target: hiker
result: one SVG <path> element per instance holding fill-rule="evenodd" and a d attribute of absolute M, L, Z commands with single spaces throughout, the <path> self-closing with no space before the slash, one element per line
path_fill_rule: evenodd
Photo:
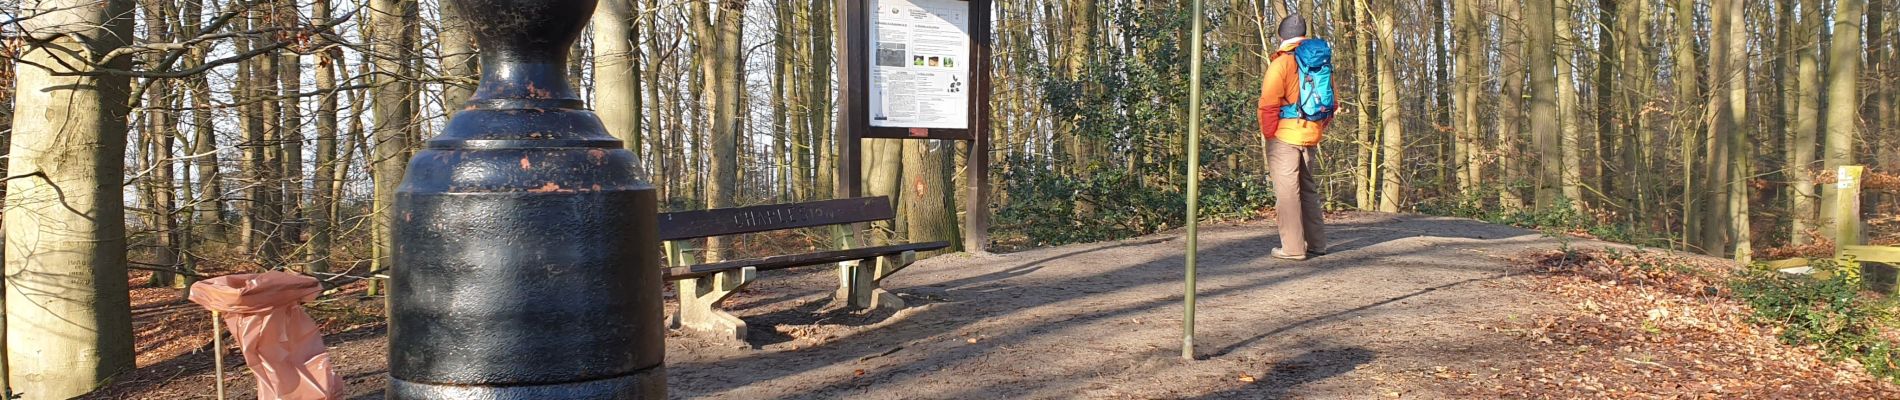
<path fill-rule="evenodd" d="M 1277 36 L 1282 40 L 1264 76 L 1259 106 L 1262 134 L 1267 137 L 1269 175 L 1276 194 L 1276 208 L 1282 246 L 1271 250 L 1272 258 L 1300 260 L 1325 254 L 1325 240 L 1321 202 L 1312 171 L 1317 167 L 1318 146 L 1324 129 L 1331 120 L 1336 106 L 1331 79 L 1332 71 L 1332 51 L 1326 41 L 1308 37 L 1304 19 L 1296 14 L 1282 19 Z"/>

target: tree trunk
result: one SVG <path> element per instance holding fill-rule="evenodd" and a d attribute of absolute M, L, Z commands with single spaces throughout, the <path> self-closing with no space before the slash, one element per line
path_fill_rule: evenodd
<path fill-rule="evenodd" d="M 467 101 L 472 97 L 479 80 L 479 61 L 473 35 L 466 20 L 454 16 L 460 15 L 455 1 L 439 1 L 440 13 L 444 18 L 437 22 L 441 25 L 437 34 L 440 45 L 440 60 L 443 77 L 442 94 L 442 106 L 447 116 L 451 118 L 464 108 Z M 594 32 L 603 30 L 599 22 L 600 11 L 596 11 Z M 631 0 L 608 0 L 600 3 L 603 10 L 608 3 L 623 3 Z M 600 73 L 596 73 L 596 84 L 605 84 L 599 77 Z M 605 120 L 607 114 L 597 106 L 597 110 Z"/>
<path fill-rule="evenodd" d="M 302 92 L 302 78 L 301 55 L 293 51 L 283 51 L 279 53 L 280 75 L 279 87 L 285 98 L 281 99 L 282 123 L 277 140 L 280 147 L 274 150 L 279 151 L 277 171 L 281 172 L 270 185 L 276 192 L 273 197 L 278 203 L 273 208 L 281 211 L 277 214 L 279 246 L 287 246 L 280 253 L 287 257 L 293 249 L 304 248 L 302 240 L 304 200 L 303 154 L 304 142 L 301 103 L 301 98 L 295 95 Z M 298 8 L 291 3 L 280 7 L 278 26 L 295 27 L 301 20 Z M 283 265 L 290 266 L 294 258 L 285 258 Z M 305 270 L 307 265 L 296 269 Z"/>
<path fill-rule="evenodd" d="M 333 226 L 336 221 L 331 210 L 338 197 L 332 197 L 334 188 L 342 181 L 335 178 L 337 167 L 338 102 L 337 81 L 337 65 L 343 54 L 340 48 L 317 53 L 315 68 L 317 90 L 320 94 L 315 116 L 316 138 L 315 171 L 311 177 L 313 184 L 309 213 L 311 239 L 309 243 L 308 268 L 311 272 L 326 273 L 332 270 L 332 247 L 335 235 Z M 331 17 L 331 0 L 316 0 L 313 5 L 313 18 L 328 21 Z"/>
<path fill-rule="evenodd" d="M 1895 90 L 1896 77 L 1894 73 L 1893 44 L 1895 32 L 1889 30 L 1891 22 L 1885 14 L 1900 4 L 1893 0 L 1869 0 L 1866 14 L 1867 22 L 1866 30 L 1868 47 L 1866 74 L 1874 81 L 1867 87 L 1868 93 L 1864 116 L 1867 121 L 1867 136 L 1881 138 L 1878 147 L 1876 164 L 1886 168 L 1892 168 L 1900 164 L 1900 124 L 1893 120 L 1900 112 L 1894 98 L 1900 95 Z M 1895 198 L 1892 193 L 1883 193 L 1882 197 L 1889 199 Z"/>
<path fill-rule="evenodd" d="M 908 212 L 903 215 L 908 225 L 908 241 L 914 243 L 940 241 L 952 242 L 952 248 L 922 253 L 919 257 L 928 257 L 956 251 L 956 246 L 961 243 L 956 215 L 952 177 L 952 147 L 949 142 L 932 140 L 902 140 L 903 173 L 906 193 L 902 195 Z"/>
<path fill-rule="evenodd" d="M 374 53 L 385 56 L 375 58 L 371 104 L 375 115 L 370 139 L 374 141 L 374 154 L 368 158 L 373 171 L 372 224 L 372 270 L 381 270 L 394 267 L 390 259 L 394 244 L 393 231 L 394 215 L 388 212 L 394 202 L 396 190 L 402 181 L 407 165 L 409 148 L 408 125 L 416 122 L 416 111 L 410 98 L 413 94 L 411 79 L 413 72 L 410 63 L 399 57 L 410 53 L 414 46 L 416 14 L 414 0 L 370 0 L 369 28 L 372 32 L 370 46 Z M 368 292 L 373 295 L 379 291 L 373 282 Z"/>
<path fill-rule="evenodd" d="M 638 49 L 637 14 L 632 0 L 603 0 L 598 2 L 592 18 L 592 41 L 594 48 L 593 81 L 594 109 L 611 135 L 623 141 L 623 145 L 637 156 L 642 155 L 643 137 L 641 126 L 642 112 Z M 645 159 L 641 158 L 641 171 L 647 170 Z"/>
<path fill-rule="evenodd" d="M 1357 187 L 1356 206 L 1362 210 L 1372 210 L 1376 208 L 1379 181 L 1376 144 L 1377 136 L 1373 126 L 1374 117 L 1372 104 L 1377 100 L 1373 98 L 1374 71 L 1378 68 L 1372 58 L 1376 50 L 1374 44 L 1375 33 L 1366 1 L 1355 1 L 1355 45 L 1356 49 L 1354 79 L 1357 90 L 1352 95 L 1358 104 L 1356 139 L 1358 153 L 1355 177 Z"/>
<path fill-rule="evenodd" d="M 1594 187 L 1603 199 L 1604 208 L 1629 210 L 1628 196 L 1624 191 L 1636 181 L 1630 171 L 1622 170 L 1616 165 L 1619 145 L 1628 146 L 1625 134 L 1615 127 L 1615 94 L 1629 89 L 1614 78 L 1618 73 L 1630 73 L 1624 81 L 1633 81 L 1639 78 L 1640 73 L 1619 70 L 1618 57 L 1619 47 L 1639 41 L 1614 30 L 1620 28 L 1618 11 L 1622 4 L 1632 0 L 1600 0 L 1597 8 L 1598 23 L 1593 25 L 1597 40 L 1595 75 L 1593 86 L 1595 97 L 1595 120 L 1596 156 L 1591 164 L 1595 170 L 1587 183 Z"/>
<path fill-rule="evenodd" d="M 200 198 L 195 200 L 193 232 L 203 232 L 198 235 L 202 240 L 207 239 L 223 241 L 229 239 L 224 217 L 222 176 L 219 171 L 220 166 L 216 133 L 212 117 L 212 95 L 206 74 L 196 74 L 186 79 L 191 91 L 193 137 L 190 151 L 195 158 L 194 164 Z M 199 33 L 202 7 L 200 1 L 182 1 L 181 18 L 185 37 L 198 37 Z M 192 68 L 205 64 L 209 46 L 197 46 L 188 51 L 186 67 Z"/>
<path fill-rule="evenodd" d="M 716 16 L 710 9 L 709 1 L 694 1 L 692 19 L 694 36 L 704 78 L 700 92 L 707 108 L 711 109 L 709 139 L 712 143 L 709 165 L 712 173 L 706 188 L 706 208 L 730 208 L 735 204 L 738 186 L 738 146 L 742 117 L 739 113 L 740 92 L 744 83 L 740 74 L 741 39 L 746 1 L 722 0 Z M 727 238 L 708 238 L 706 260 L 711 261 L 723 260 Z"/>
<path fill-rule="evenodd" d="M 1516 0 L 1498 0 L 1500 42 L 1499 63 L 1502 77 L 1497 126 L 1499 152 L 1498 159 L 1507 161 L 1500 164 L 1504 184 L 1500 191 L 1500 207 L 1507 211 L 1522 210 L 1525 204 L 1519 190 L 1525 181 L 1523 165 L 1527 163 L 1528 158 L 1524 157 L 1521 124 L 1523 120 L 1524 57 L 1523 44 L 1526 32 L 1519 18 L 1523 4 Z"/>
<path fill-rule="evenodd" d="M 1478 7 L 1480 0 L 1461 0 L 1458 7 L 1460 35 L 1458 61 L 1462 91 L 1459 96 L 1460 102 L 1459 140 L 1463 145 L 1460 153 L 1463 157 L 1460 161 L 1462 168 L 1460 191 L 1464 193 L 1475 193 L 1485 186 L 1484 173 L 1488 151 L 1484 144 L 1484 134 L 1478 105 L 1483 96 L 1483 78 L 1488 61 L 1486 47 L 1480 24 L 1482 12 Z"/>
<path fill-rule="evenodd" d="M 1558 116 L 1558 81 L 1554 70 L 1559 67 L 1553 48 L 1555 37 L 1553 0 L 1527 0 L 1527 20 L 1524 26 L 1529 29 L 1528 58 L 1530 69 L 1530 116 Z M 1547 210 L 1558 205 L 1559 200 L 1562 196 L 1562 159 L 1560 118 L 1540 118 L 1530 119 L 1530 128 L 1537 154 L 1539 169 L 1536 196 L 1536 208 Z"/>
<path fill-rule="evenodd" d="M 350 106 L 347 133 L 340 132 L 337 145 L 342 153 L 334 164 L 336 168 L 331 178 L 332 184 L 330 195 L 331 202 L 327 212 L 333 225 L 341 226 L 344 216 L 342 199 L 346 199 L 348 185 L 343 183 L 349 180 L 353 158 L 360 154 L 364 159 L 365 172 L 373 181 L 375 173 L 371 146 L 364 117 L 369 101 L 365 90 L 354 90 L 348 92 Z M 359 76 L 369 76 L 373 65 L 369 60 L 365 59 L 358 66 Z M 347 74 L 347 64 L 338 69 L 339 74 Z M 345 269 L 354 269 L 355 265 L 347 265 Z M 370 217 L 374 218 L 374 210 L 370 210 Z M 346 232 L 340 229 L 333 229 L 333 232 Z M 339 64 L 344 59 L 338 56 Z M 372 229 L 375 222 L 371 220 Z"/>
<path fill-rule="evenodd" d="M 1900 14 L 1892 10 L 1900 6 L 1900 0 L 1870 0 L 1869 7 L 1867 33 L 1869 45 L 1869 70 L 1878 83 L 1871 88 L 1868 108 L 1872 109 L 1868 116 L 1871 120 L 1869 135 L 1886 138 L 1881 151 L 1883 159 L 1880 164 L 1889 168 L 1900 166 L 1900 104 L 1896 104 L 1896 97 L 1900 97 L 1900 73 L 1895 73 L 1900 64 L 1900 31 L 1894 30 L 1895 18 L 1900 18 Z M 1893 193 L 1886 193 L 1888 199 L 1894 198 Z"/>
<path fill-rule="evenodd" d="M 1858 89 L 1861 63 L 1861 24 L 1866 0 L 1841 0 L 1835 11 L 1832 41 L 1829 51 L 1827 81 L 1827 103 L 1825 148 L 1823 155 L 1825 170 L 1830 173 L 1845 165 L 1857 163 L 1854 143 L 1859 137 L 1858 127 L 1860 106 Z M 1859 215 L 1837 215 L 1835 207 L 1822 207 L 1820 226 L 1832 226 L 1836 224 L 1859 223 Z M 1833 185 L 1823 185 L 1822 204 L 1835 204 L 1838 191 Z"/>
<path fill-rule="evenodd" d="M 1697 106 L 1701 95 L 1699 81 L 1700 71 L 1696 54 L 1695 23 L 1696 0 L 1676 0 L 1672 12 L 1674 27 L 1672 50 L 1674 61 L 1672 78 L 1676 91 L 1673 117 L 1680 140 L 1682 169 L 1684 188 L 1681 199 L 1682 211 L 1682 242 L 1686 251 L 1700 237 L 1699 192 L 1708 190 L 1707 184 L 1700 181 L 1696 174 L 1701 136 L 1701 116 Z"/>
<path fill-rule="evenodd" d="M 143 140 L 150 145 L 145 156 L 151 174 L 144 179 L 147 183 L 148 211 L 152 228 L 154 263 L 163 271 L 154 271 L 148 285 L 154 287 L 184 287 L 184 277 L 173 272 L 179 268 L 179 250 L 177 246 L 176 216 L 173 212 L 176 203 L 175 178 L 172 165 L 177 119 L 172 91 L 176 84 L 172 80 L 146 79 L 145 124 L 147 128 Z M 156 42 L 170 42 L 176 40 L 172 32 L 171 14 L 176 12 L 167 1 L 142 6 L 148 40 Z M 155 54 L 150 60 L 155 64 L 158 58 Z"/>
<path fill-rule="evenodd" d="M 1450 51 L 1446 33 L 1457 35 L 1456 12 L 1449 22 L 1446 17 L 1446 0 L 1430 0 L 1432 59 L 1435 65 L 1428 68 L 1433 79 L 1427 91 L 1431 97 L 1433 127 L 1444 127 L 1424 133 L 1440 132 L 1444 135 L 1430 135 L 1438 140 L 1434 147 L 1434 164 L 1438 165 L 1436 185 L 1441 188 L 1456 188 L 1463 184 L 1465 144 L 1459 140 L 1462 134 L 1456 110 L 1461 102 L 1455 93 L 1460 86 L 1452 83 L 1453 69 L 1457 67 L 1451 61 L 1455 57 Z"/>
<path fill-rule="evenodd" d="M 810 101 L 814 106 L 814 111 L 807 114 L 811 120 L 812 143 L 810 148 L 816 150 L 815 163 L 813 171 L 816 188 L 813 192 L 818 196 L 831 196 L 835 191 L 837 176 L 835 143 L 843 138 L 835 129 L 833 118 L 834 98 L 832 88 L 832 73 L 834 60 L 832 43 L 835 24 L 840 23 L 833 13 L 832 0 L 813 0 L 811 13 L 813 32 L 811 38 L 813 70 L 810 76 Z"/>
<path fill-rule="evenodd" d="M 815 113 L 828 113 L 829 109 L 820 109 L 811 104 L 816 100 L 824 98 L 826 94 L 806 83 L 814 79 L 813 72 L 819 63 L 829 63 L 828 59 L 815 58 L 816 47 L 821 44 L 829 46 L 829 42 L 817 42 L 814 33 L 816 16 L 809 2 L 793 2 L 792 29 L 794 36 L 786 39 L 796 41 L 789 46 L 794 49 L 795 59 L 787 84 L 792 98 L 788 118 L 790 138 L 786 149 L 788 159 L 790 198 L 796 201 L 806 201 L 814 198 L 815 180 L 810 159 L 814 145 L 813 136 L 818 132 L 813 122 Z M 824 77 L 824 83 L 829 86 L 830 78 Z"/>
<path fill-rule="evenodd" d="M 792 87 L 787 82 L 795 72 L 793 65 L 796 61 L 796 50 L 792 40 L 795 27 L 794 16 L 792 8 L 796 2 L 775 2 L 774 7 L 775 14 L 774 55 L 771 83 L 772 94 L 769 99 L 771 103 L 772 147 L 772 158 L 775 181 L 773 187 L 780 189 L 777 195 L 780 202 L 791 201 L 793 189 L 788 183 L 791 176 L 789 172 L 789 149 L 787 145 L 790 139 L 790 127 L 794 122 L 789 106 L 793 101 Z"/>
<path fill-rule="evenodd" d="M 258 239 L 256 213 L 258 186 L 256 182 L 262 169 L 260 164 L 262 156 L 258 151 L 265 126 L 261 102 L 257 101 L 259 94 L 255 77 L 259 66 L 268 56 L 243 60 L 237 63 L 236 74 L 231 80 L 236 89 L 232 101 L 237 104 L 237 117 L 242 135 L 237 146 L 241 156 L 241 166 L 237 172 L 237 187 L 243 198 L 234 203 L 239 220 L 236 233 L 240 251 L 247 253 L 253 252 Z M 258 10 L 254 6 L 242 12 L 238 22 L 231 27 L 233 32 L 245 32 L 261 27 L 257 16 Z M 248 52 L 256 45 L 246 36 L 240 36 L 235 45 L 240 53 Z M 240 5 L 234 0 L 229 7 L 235 9 Z"/>
<path fill-rule="evenodd" d="M 672 59 L 661 51 L 661 25 L 657 23 L 659 10 L 658 0 L 644 0 L 640 15 L 643 21 L 637 25 L 647 26 L 646 39 L 646 57 L 649 64 L 645 71 L 645 78 L 648 100 L 644 102 L 651 105 L 654 119 L 649 130 L 652 136 L 652 150 L 647 156 L 645 162 L 650 170 L 659 172 L 652 175 L 663 205 L 670 199 L 674 168 L 671 163 L 670 153 L 667 149 L 677 145 L 677 141 L 668 141 L 669 133 L 675 131 L 667 125 L 667 111 L 671 108 L 662 96 L 661 88 L 664 82 L 659 81 L 660 73 Z M 636 29 L 636 38 L 641 33 Z"/>
<path fill-rule="evenodd" d="M 1745 35 L 1736 35 L 1740 31 L 1730 28 L 1744 25 L 1740 19 L 1742 5 L 1740 0 L 1714 0 L 1711 4 L 1711 36 L 1709 72 L 1712 94 L 1709 100 L 1710 125 L 1708 130 L 1709 162 L 1704 179 L 1709 185 L 1706 203 L 1708 207 L 1703 214 L 1703 230 L 1700 246 L 1706 254 L 1721 256 L 1726 253 L 1728 244 L 1735 239 L 1730 211 L 1734 209 L 1733 197 L 1740 197 L 1731 181 L 1736 179 L 1735 158 L 1745 153 L 1733 145 L 1732 136 L 1746 136 L 1737 120 L 1745 122 L 1745 112 L 1737 113 L 1735 101 L 1741 100 L 1745 106 L 1746 83 L 1743 79 L 1746 66 L 1746 53 L 1729 44 L 1735 41 L 1746 41 Z"/>
<path fill-rule="evenodd" d="M 1797 245 L 1812 242 L 1814 233 L 1821 227 L 1816 224 L 1816 208 L 1815 161 L 1819 135 L 1821 83 L 1818 58 L 1820 30 L 1825 17 L 1819 10 L 1821 0 L 1801 0 L 1797 29 L 1801 44 L 1794 55 L 1797 63 L 1795 82 L 1795 118 L 1791 127 L 1792 135 L 1789 151 L 1789 167 L 1791 176 L 1791 243 Z M 1831 170 L 1818 172 L 1832 174 Z"/>
<path fill-rule="evenodd" d="M 1096 42 L 1099 4 L 1097 0 L 1068 0 L 1065 6 L 1069 13 L 1066 51 L 1063 57 L 1063 77 L 1076 84 L 1085 92 L 1090 90 L 1091 85 L 1084 76 L 1097 46 Z M 1072 169 L 1072 172 L 1088 173 L 1086 166 L 1096 162 L 1092 151 L 1095 145 L 1094 141 L 1080 134 L 1079 125 L 1083 117 L 1079 114 L 1068 118 L 1059 125 L 1060 135 L 1067 139 L 1068 153 L 1073 161 L 1064 165 L 1085 167 Z"/>
<path fill-rule="evenodd" d="M 1623 148 L 1623 173 L 1613 176 L 1631 176 L 1626 201 L 1633 213 L 1629 215 L 1631 221 L 1641 226 L 1647 225 L 1650 229 L 1667 229 L 1666 224 L 1656 225 L 1652 213 L 1657 197 L 1653 195 L 1661 192 L 1660 170 L 1666 163 L 1657 161 L 1663 153 L 1659 148 L 1665 138 L 1660 130 L 1651 129 L 1651 114 L 1648 110 L 1656 97 L 1655 62 L 1649 57 L 1657 53 L 1659 48 L 1649 29 L 1655 18 L 1649 1 L 1624 1 L 1620 2 L 1620 36 L 1625 39 L 1619 47 L 1620 69 L 1624 71 L 1637 71 L 1632 76 L 1634 80 L 1623 93 L 1620 117 L 1624 121 L 1625 141 Z"/>
<path fill-rule="evenodd" d="M 567 72 L 565 77 L 571 87 L 576 89 L 576 94 L 585 100 L 587 86 L 582 85 L 587 78 L 587 60 L 589 56 L 590 42 L 583 38 L 575 41 L 567 54 L 566 60 Z"/>
<path fill-rule="evenodd" d="M 281 93 L 278 86 L 283 62 L 277 55 L 258 56 L 259 63 L 255 65 L 249 78 L 254 84 L 253 97 L 244 101 L 257 103 L 259 129 L 248 144 L 251 166 L 249 182 L 245 182 L 249 190 L 250 231 L 253 247 L 248 248 L 265 269 L 283 266 L 281 228 L 283 204 L 279 195 L 283 188 L 281 180 L 281 153 L 277 148 L 285 129 L 283 103 L 276 99 Z M 267 29 L 282 28 L 281 4 L 273 3 L 256 10 L 253 29 Z M 253 43 L 255 47 L 268 46 L 268 41 Z"/>
<path fill-rule="evenodd" d="M 1715 137 L 1728 141 L 1730 172 L 1725 178 L 1729 203 L 1728 228 L 1734 258 L 1744 264 L 1752 262 L 1752 233 L 1750 223 L 1750 181 L 1753 174 L 1752 163 L 1753 157 L 1752 140 L 1745 127 L 1749 126 L 1748 109 L 1749 86 L 1746 77 L 1751 75 L 1748 54 L 1748 40 L 1745 16 L 1747 2 L 1743 0 L 1725 0 L 1731 2 L 1728 7 L 1727 41 L 1711 41 L 1712 45 L 1727 45 L 1728 68 L 1725 77 L 1730 80 L 1727 87 L 1728 105 L 1726 124 L 1729 132 Z"/>
<path fill-rule="evenodd" d="M 61 399 L 82 396 L 135 366 L 127 270 L 123 190 L 129 84 L 127 77 L 62 75 L 88 72 L 95 67 L 130 69 L 130 58 L 92 59 L 125 46 L 133 35 L 133 2 L 121 0 L 51 0 L 28 4 L 27 14 L 51 13 L 52 17 L 26 19 L 20 28 L 43 49 L 20 51 L 15 108 L 35 112 L 14 114 L 8 172 L 32 177 L 8 180 L 4 211 L 6 298 L 9 359 L 33 361 L 11 365 L 12 388 L 35 399 Z"/>
<path fill-rule="evenodd" d="M 11 149 L 12 126 L 15 115 L 15 83 L 14 62 L 0 62 L 0 157 L 5 157 Z M 12 398 L 7 346 L 6 309 L 6 271 L 4 265 L 6 252 L 4 242 L 0 242 L 0 398 Z M 10 176 L 5 163 L 0 163 L 0 176 Z M 6 198 L 6 184 L 0 181 L 0 199 Z M 4 210 L 4 202 L 0 201 L 0 210 Z"/>
<path fill-rule="evenodd" d="M 903 175 L 903 140 L 891 139 L 865 139 L 862 160 L 865 178 L 863 182 L 863 192 L 867 196 L 884 196 L 893 202 L 893 210 L 903 205 L 901 182 Z M 899 229 L 908 226 L 907 220 L 877 221 L 872 224 L 871 245 L 890 245 L 903 237 L 895 234 Z M 908 214 L 898 213 L 903 216 Z"/>
<path fill-rule="evenodd" d="M 1575 210 L 1582 210 L 1585 203 L 1582 196 L 1581 159 L 1582 130 L 1579 124 L 1579 96 L 1576 85 L 1575 66 L 1576 49 L 1578 41 L 1572 24 L 1574 0 L 1556 0 L 1554 7 L 1554 47 L 1556 52 L 1557 114 L 1561 138 L 1554 146 L 1562 148 L 1558 158 L 1545 158 L 1545 160 L 1561 160 L 1561 194 Z"/>
<path fill-rule="evenodd" d="M 1388 1 L 1385 6 L 1378 9 L 1377 25 L 1379 46 L 1378 55 L 1378 72 L 1380 89 L 1380 109 L 1384 125 L 1382 130 L 1383 154 L 1380 177 L 1379 212 L 1398 212 L 1403 197 L 1400 168 L 1403 161 L 1405 151 L 1401 109 L 1398 90 L 1398 77 L 1396 73 L 1397 57 L 1400 52 L 1395 51 L 1395 23 L 1397 2 Z"/>

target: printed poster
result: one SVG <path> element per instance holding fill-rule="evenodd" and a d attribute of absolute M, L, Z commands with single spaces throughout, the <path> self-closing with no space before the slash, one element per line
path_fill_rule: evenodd
<path fill-rule="evenodd" d="M 870 52 L 873 58 L 869 73 L 870 85 L 869 113 L 872 127 L 968 129 L 969 121 L 969 58 L 971 42 L 970 3 L 966 0 L 871 0 L 874 12 L 870 29 Z"/>

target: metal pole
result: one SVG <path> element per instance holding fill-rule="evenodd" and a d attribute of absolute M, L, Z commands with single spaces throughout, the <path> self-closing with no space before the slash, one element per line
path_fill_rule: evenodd
<path fill-rule="evenodd" d="M 213 340 L 214 364 L 216 387 L 216 400 L 225 400 L 226 393 L 223 367 L 224 361 L 223 355 L 225 350 L 222 339 L 222 330 L 220 326 L 220 313 L 216 311 L 211 312 Z"/>
<path fill-rule="evenodd" d="M 1193 0 L 1191 8 L 1192 25 L 1190 67 L 1190 84 L 1188 146 L 1187 226 L 1186 276 L 1182 357 L 1188 360 L 1195 360 L 1194 339 L 1196 296 L 1196 269 L 1198 245 L 1198 208 L 1200 164 L 1199 145 L 1202 88 L 1201 81 L 1203 31 L 1202 14 L 1203 0 Z"/>

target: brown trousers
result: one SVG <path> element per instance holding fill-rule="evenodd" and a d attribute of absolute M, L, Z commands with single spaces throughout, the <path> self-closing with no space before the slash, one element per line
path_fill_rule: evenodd
<path fill-rule="evenodd" d="M 1268 139 L 1268 162 L 1270 177 L 1275 191 L 1277 216 L 1281 237 L 1282 251 L 1290 255 L 1299 255 L 1325 249 L 1322 205 L 1313 173 L 1317 165 L 1316 148 L 1298 146 L 1276 139 Z"/>

